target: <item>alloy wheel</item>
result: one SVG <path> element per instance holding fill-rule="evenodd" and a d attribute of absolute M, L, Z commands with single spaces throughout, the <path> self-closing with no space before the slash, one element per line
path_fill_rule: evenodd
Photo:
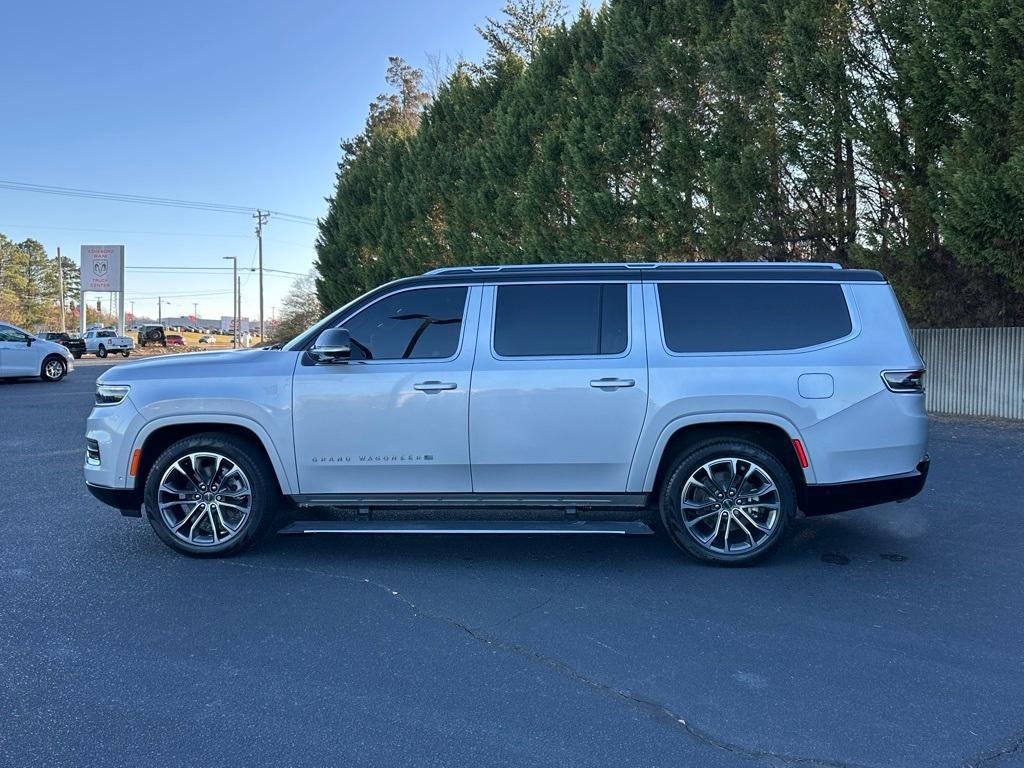
<path fill-rule="evenodd" d="M 238 464 L 223 455 L 212 452 L 195 452 L 184 455 L 173 462 L 163 474 L 157 492 L 157 505 L 163 521 L 172 535 L 193 546 L 208 547 L 220 545 L 240 534 L 249 518 L 252 508 L 252 487 L 248 477 Z"/>
<path fill-rule="evenodd" d="M 65 371 L 63 364 L 58 359 L 51 359 L 46 364 L 44 368 L 46 377 L 51 380 L 56 380 L 60 378 L 64 375 Z"/>
<path fill-rule="evenodd" d="M 701 547 L 720 555 L 745 554 L 764 546 L 780 523 L 781 501 L 777 484 L 769 473 L 756 463 L 744 458 L 724 457 L 707 462 L 692 473 L 682 487 L 680 502 L 680 510 L 685 529 Z"/>

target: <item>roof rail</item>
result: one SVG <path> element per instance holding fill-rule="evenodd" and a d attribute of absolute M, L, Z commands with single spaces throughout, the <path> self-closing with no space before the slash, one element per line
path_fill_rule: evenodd
<path fill-rule="evenodd" d="M 779 269 L 841 269 L 841 264 L 826 262 L 774 262 L 759 261 L 755 262 L 669 262 L 651 263 L 645 262 L 623 263 L 564 263 L 488 265 L 449 267 L 438 268 L 424 273 L 428 275 L 511 272 L 521 270 L 541 271 L 546 270 L 591 270 L 628 268 L 642 270 L 693 268 L 734 269 L 764 268 Z"/>

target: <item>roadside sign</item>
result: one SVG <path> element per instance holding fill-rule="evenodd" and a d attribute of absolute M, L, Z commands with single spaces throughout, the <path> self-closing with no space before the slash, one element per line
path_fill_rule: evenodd
<path fill-rule="evenodd" d="M 124 245 L 82 245 L 81 250 L 81 287 L 83 292 L 92 291 L 119 292 L 123 290 L 124 261 Z"/>

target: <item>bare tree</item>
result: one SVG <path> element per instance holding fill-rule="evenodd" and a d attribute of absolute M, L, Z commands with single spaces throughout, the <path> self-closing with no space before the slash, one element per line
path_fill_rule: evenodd
<path fill-rule="evenodd" d="M 488 58 L 489 64 L 511 57 L 516 57 L 528 62 L 537 50 L 540 40 L 546 32 L 560 23 L 567 14 L 562 0 L 508 0 L 501 12 L 504 17 L 496 19 L 488 16 L 484 26 L 477 26 L 477 30 L 490 47 Z"/>
<path fill-rule="evenodd" d="M 309 328 L 324 316 L 324 311 L 317 294 L 314 277 L 311 273 L 296 279 L 285 298 L 283 304 L 280 318 L 275 331 L 275 339 L 279 341 L 293 338 Z"/>

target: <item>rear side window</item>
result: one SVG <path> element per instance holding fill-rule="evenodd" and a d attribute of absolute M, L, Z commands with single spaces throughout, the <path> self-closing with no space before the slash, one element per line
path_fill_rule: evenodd
<path fill-rule="evenodd" d="M 403 291 L 386 297 L 366 308 L 345 322 L 342 326 L 350 332 L 352 345 L 352 359 L 394 360 L 403 359 L 442 359 L 452 357 L 458 349 L 468 288 L 464 287 L 449 287 Z"/>
<path fill-rule="evenodd" d="M 749 352 L 799 349 L 843 338 L 852 332 L 852 323 L 842 286 L 833 284 L 785 283 L 661 283 L 658 288 L 665 343 L 669 350 L 679 353 Z"/>
<path fill-rule="evenodd" d="M 494 335 L 494 350 L 499 355 L 509 357 L 555 356 L 587 356 L 619 354 L 626 350 L 628 338 L 627 284 L 612 284 L 505 285 L 497 288 Z"/>

